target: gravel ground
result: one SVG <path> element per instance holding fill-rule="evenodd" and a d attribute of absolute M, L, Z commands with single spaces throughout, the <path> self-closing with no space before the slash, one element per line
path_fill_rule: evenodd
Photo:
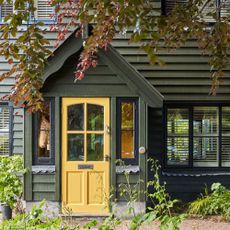
<path fill-rule="evenodd" d="M 223 221 L 220 217 L 212 217 L 210 218 L 205 219 L 195 218 L 191 218 L 184 220 L 180 226 L 180 230 L 230 230 L 230 222 Z M 159 224 L 158 222 L 153 222 L 153 223 L 146 225 L 144 225 L 139 229 L 144 230 L 158 230 Z M 117 226 L 116 230 L 128 230 L 129 221 L 124 221 L 121 225 Z M 84 220 L 79 220 L 81 221 L 77 221 L 81 226 L 88 221 Z M 98 229 L 96 228 L 94 228 L 94 230 Z"/>

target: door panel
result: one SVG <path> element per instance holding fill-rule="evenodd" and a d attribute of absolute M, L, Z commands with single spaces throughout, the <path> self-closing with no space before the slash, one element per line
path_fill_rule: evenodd
<path fill-rule="evenodd" d="M 62 206 L 70 208 L 75 213 L 102 214 L 106 214 L 109 212 L 108 208 L 109 184 L 109 164 L 108 157 L 104 157 L 109 155 L 109 133 L 107 132 L 110 121 L 109 120 L 109 98 L 63 98 L 62 103 Z"/>
<path fill-rule="evenodd" d="M 83 205 L 83 173 L 81 172 L 68 172 L 67 175 L 67 202 L 68 204 L 72 204 L 76 203 L 80 204 L 82 203 Z M 79 186 L 71 186 L 76 183 L 77 181 L 78 185 Z"/>

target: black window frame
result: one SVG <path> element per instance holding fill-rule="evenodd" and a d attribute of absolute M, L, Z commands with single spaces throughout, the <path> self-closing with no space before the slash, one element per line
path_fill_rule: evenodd
<path fill-rule="evenodd" d="M 39 129 L 38 124 L 38 113 L 34 113 L 32 117 L 33 129 L 33 165 L 55 165 L 55 115 L 55 99 L 53 98 L 45 98 L 45 102 L 46 101 L 50 103 L 50 158 L 45 158 L 38 157 L 38 133 Z"/>
<path fill-rule="evenodd" d="M 117 135 L 116 134 L 117 142 L 117 159 L 123 160 L 124 164 L 137 165 L 138 165 L 139 159 L 138 149 L 139 143 L 138 144 L 139 136 L 139 107 L 138 105 L 139 99 L 135 97 L 120 97 L 118 98 L 117 99 L 116 111 L 117 117 L 116 121 L 117 127 L 116 131 Z M 121 103 L 124 102 L 130 102 L 134 103 L 135 108 L 134 129 L 135 129 L 134 136 L 135 134 L 134 141 L 134 158 L 128 159 L 130 158 L 122 158 L 121 153 Z"/>
<path fill-rule="evenodd" d="M 14 117 L 13 112 L 13 107 L 10 103 L 6 102 L 0 102 L 0 107 L 7 107 L 9 110 L 9 128 L 8 132 L 9 136 L 9 140 L 8 149 L 9 149 L 8 154 L 1 155 L 4 156 L 12 156 L 13 154 L 13 121 Z"/>
<path fill-rule="evenodd" d="M 186 101 L 182 102 L 165 102 L 163 108 L 163 149 L 163 168 L 170 169 L 198 169 L 205 170 L 209 169 L 213 170 L 230 169 L 230 166 L 222 166 L 222 112 L 222 107 L 229 106 L 230 108 L 230 102 L 201 102 L 195 101 L 193 102 L 189 101 Z M 204 166 L 193 166 L 193 137 L 194 139 L 193 132 L 193 107 L 197 107 L 195 106 L 200 106 L 200 107 L 204 106 L 211 107 L 218 107 L 218 118 L 219 128 L 217 132 L 218 134 L 218 166 L 210 166 L 206 167 Z M 167 109 L 171 109 L 169 108 L 180 108 L 189 109 L 189 161 L 188 165 L 168 165 L 167 162 Z"/>

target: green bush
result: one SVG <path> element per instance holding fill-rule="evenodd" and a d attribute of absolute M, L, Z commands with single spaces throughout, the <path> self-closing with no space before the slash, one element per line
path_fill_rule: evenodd
<path fill-rule="evenodd" d="M 0 202 L 8 205 L 12 208 L 14 208 L 18 198 L 21 196 L 23 188 L 23 183 L 21 179 L 20 178 L 20 174 L 23 175 L 26 171 L 24 168 L 23 160 L 21 156 L 16 155 L 14 156 L 0 156 Z"/>
<path fill-rule="evenodd" d="M 9 230 L 13 229 L 22 230 L 31 230 L 44 229 L 48 230 L 55 229 L 60 229 L 61 219 L 59 218 L 47 218 L 49 217 L 43 215 L 42 207 L 44 204 L 45 200 L 43 200 L 38 207 L 34 206 L 32 210 L 27 214 L 23 214 L 17 215 L 12 219 L 10 220 L 6 220 L 0 225 L 0 229 Z"/>
<path fill-rule="evenodd" d="M 205 192 L 206 193 L 190 204 L 188 210 L 189 214 L 194 214 L 203 216 L 212 215 L 220 215 L 226 218 L 226 219 L 230 219 L 230 190 L 228 190 L 223 186 L 219 183 L 213 183 L 211 187 L 211 192 L 209 195 L 206 188 Z"/>

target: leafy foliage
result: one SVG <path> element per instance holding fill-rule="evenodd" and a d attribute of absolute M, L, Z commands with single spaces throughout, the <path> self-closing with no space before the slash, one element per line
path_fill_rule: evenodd
<path fill-rule="evenodd" d="M 122 222 L 119 218 L 115 217 L 115 216 L 113 213 L 109 215 L 110 216 L 106 218 L 102 223 L 98 229 L 101 230 L 112 230 L 116 229 L 116 226 L 120 225 Z"/>
<path fill-rule="evenodd" d="M 212 215 L 221 215 L 227 219 L 230 219 L 230 190 L 228 190 L 223 186 L 219 183 L 213 183 L 211 187 L 211 194 L 208 194 L 208 192 L 206 188 L 205 194 L 190 204 L 188 212 L 191 214 L 201 215 L 203 216 Z"/>
<path fill-rule="evenodd" d="M 159 13 L 155 8 L 154 1 L 138 0 L 117 0 L 111 1 L 103 0 L 51 0 L 51 4 L 55 7 L 55 14 L 50 16 L 56 19 L 55 23 L 50 27 L 50 31 L 58 31 L 57 40 L 57 47 L 61 41 L 63 41 L 68 33 L 78 28 L 76 35 L 79 36 L 85 33 L 85 29 L 89 24 L 93 26 L 89 37 L 83 35 L 85 42 L 75 74 L 76 80 L 81 80 L 84 76 L 85 71 L 91 66 L 95 67 L 97 64 L 97 53 L 99 49 L 106 49 L 118 32 L 125 34 L 128 30 L 131 31 L 130 42 L 141 42 L 141 48 L 146 52 L 151 64 L 163 64 L 164 62 L 156 57 L 161 46 L 167 47 L 170 51 L 183 46 L 185 42 L 192 38 L 196 38 L 198 45 L 209 58 L 212 82 L 211 92 L 215 95 L 224 75 L 224 70 L 229 64 L 228 52 L 229 48 L 230 27 L 229 26 L 229 15 L 221 16 L 218 12 L 222 6 L 216 7 L 217 12 L 213 13 L 205 13 L 215 21 L 211 28 L 205 20 L 204 12 L 201 10 L 204 4 L 204 0 L 190 0 L 185 4 L 177 4 L 169 15 L 159 15 Z M 42 75 L 47 59 L 51 54 L 50 50 L 45 46 L 50 44 L 45 37 L 45 30 L 42 29 L 42 23 L 35 20 L 31 22 L 30 17 L 36 10 L 33 0 L 14 0 L 14 12 L 4 19 L 5 23 L 0 26 L 1 34 L 0 53 L 8 62 L 11 66 L 11 69 L 1 75 L 0 79 L 15 77 L 15 84 L 12 89 L 10 94 L 3 99 L 9 99 L 13 101 L 18 105 L 25 106 L 31 111 L 36 111 L 41 109 L 43 100 L 40 90 L 43 84 Z M 25 31 L 21 31 L 21 26 L 26 27 Z M 211 3 L 211 0 L 206 0 L 206 4 Z M 4 1 L 0 0 L 0 6 Z M 12 37 L 14 41 L 10 40 Z"/>
<path fill-rule="evenodd" d="M 6 203 L 8 205 L 12 208 L 14 207 L 16 203 L 18 198 L 20 197 L 22 193 L 23 185 L 21 178 L 19 178 L 19 174 L 23 174 L 27 172 L 24 168 L 23 160 L 21 156 L 15 156 L 17 155 L 10 157 L 4 156 L 0 156 L 0 200 L 2 203 Z"/>
<path fill-rule="evenodd" d="M 148 207 L 149 212 L 143 215 L 139 215 L 132 219 L 131 224 L 131 229 L 135 230 L 139 228 L 143 223 L 149 223 L 153 221 L 158 220 L 160 223 L 160 229 L 163 230 L 179 230 L 179 225 L 186 217 L 186 215 L 184 214 L 177 215 L 173 215 L 171 210 L 172 210 L 174 206 L 178 201 L 179 200 L 171 200 L 170 196 L 169 195 L 166 191 L 165 185 L 160 184 L 159 171 L 160 167 L 157 161 L 154 160 L 150 158 L 148 161 L 150 162 L 150 169 L 154 174 L 154 179 L 151 181 L 149 181 L 147 186 L 148 188 L 152 187 L 154 191 L 152 192 L 154 193 L 147 193 L 147 197 L 149 198 L 152 203 L 152 207 Z"/>
<path fill-rule="evenodd" d="M 59 218 L 47 218 L 49 217 L 43 215 L 43 211 L 42 208 L 44 204 L 45 200 L 44 200 L 39 204 L 38 208 L 35 204 L 31 211 L 27 214 L 16 215 L 14 219 L 4 221 L 0 226 L 0 229 L 8 230 L 12 229 L 16 229 L 20 230 L 25 229 L 31 230 L 40 229 L 64 229 L 69 230 L 66 228 L 61 228 L 61 219 Z"/>
<path fill-rule="evenodd" d="M 138 200 L 139 202 L 140 195 L 142 191 L 140 191 L 140 185 L 142 182 L 141 180 L 137 180 L 136 183 L 132 184 L 131 185 L 130 178 L 130 172 L 126 171 L 124 171 L 125 182 L 118 185 L 118 189 L 120 197 L 122 197 L 127 203 L 127 209 L 125 215 L 130 215 L 134 217 L 136 216 L 135 209 L 135 204 Z M 121 160 L 116 160 L 117 164 L 125 168 L 125 165 L 123 161 Z"/>

